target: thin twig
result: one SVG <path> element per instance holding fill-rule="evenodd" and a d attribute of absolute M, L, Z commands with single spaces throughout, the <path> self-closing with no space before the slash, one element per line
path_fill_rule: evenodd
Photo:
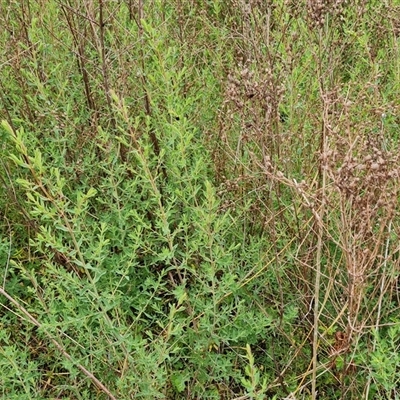
<path fill-rule="evenodd" d="M 116 398 L 106 386 L 95 377 L 93 373 L 86 369 L 82 364 L 76 363 L 67 351 L 63 347 L 58 341 L 51 337 L 49 333 L 44 330 L 44 332 L 51 341 L 64 356 L 66 358 L 71 362 L 77 366 L 94 384 L 112 400 L 116 400 Z M 0 288 L 0 293 L 5 297 L 21 311 L 33 324 L 39 328 L 42 328 L 42 324 L 35 318 L 20 304 L 2 288 Z"/>

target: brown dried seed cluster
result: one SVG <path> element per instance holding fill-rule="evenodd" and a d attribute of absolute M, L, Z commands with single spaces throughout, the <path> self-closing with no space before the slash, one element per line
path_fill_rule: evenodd
<path fill-rule="evenodd" d="M 233 121 L 239 117 L 241 124 L 241 140 L 245 143 L 251 140 L 259 144 L 265 142 L 265 133 L 267 129 L 276 119 L 279 114 L 278 111 L 280 100 L 283 96 L 284 90 L 282 83 L 278 82 L 271 69 L 267 68 L 262 71 L 262 75 L 255 76 L 251 62 L 247 62 L 237 71 L 231 73 L 228 77 L 225 93 L 225 103 L 227 110 L 226 116 Z"/>
<path fill-rule="evenodd" d="M 325 23 L 326 19 L 328 15 L 341 16 L 343 11 L 344 6 L 347 1 L 345 0 L 308 0 L 307 5 L 307 9 L 309 18 L 312 26 L 318 27 L 322 27 Z"/>
<path fill-rule="evenodd" d="M 382 150 L 369 140 L 360 139 L 358 147 L 344 155 L 336 150 L 330 150 L 321 156 L 327 170 L 343 199 L 351 206 L 352 214 L 351 227 L 352 233 L 362 241 L 366 241 L 376 225 L 380 223 L 380 218 L 389 218 L 396 209 L 398 195 L 396 187 L 396 183 L 400 178 L 399 157 L 397 153 Z"/>
<path fill-rule="evenodd" d="M 278 85 L 270 68 L 264 71 L 264 76 L 257 79 L 254 75 L 254 72 L 248 67 L 243 67 L 238 73 L 228 75 L 228 83 L 225 94 L 226 96 L 226 102 L 231 102 L 235 104 L 238 109 L 242 109 L 247 103 L 252 102 L 259 101 L 264 109 L 270 109 L 277 105 L 279 98 L 282 96 L 284 89 L 282 85 Z"/>

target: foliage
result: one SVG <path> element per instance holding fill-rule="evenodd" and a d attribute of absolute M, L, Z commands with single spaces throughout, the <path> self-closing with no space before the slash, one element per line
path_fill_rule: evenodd
<path fill-rule="evenodd" d="M 0 127 L 0 259 L 1 273 L 0 304 L 0 393 L 6 399 L 57 398 L 80 399 L 331 399 L 398 398 L 399 268 L 399 46 L 398 1 L 263 1 L 189 2 L 154 0 L 148 2 L 0 0 L 1 13 Z"/>

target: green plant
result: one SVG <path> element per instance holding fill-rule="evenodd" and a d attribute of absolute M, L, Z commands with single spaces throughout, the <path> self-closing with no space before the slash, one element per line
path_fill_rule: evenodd
<path fill-rule="evenodd" d="M 156 0 L 141 2 L 0 0 L 1 47 L 0 96 L 0 226 L 0 328 L 1 393 L 5 398 L 137 399 L 389 398 L 397 396 L 398 272 L 399 200 L 399 105 L 398 2 L 290 1 L 187 2 Z M 393 362 L 384 362 L 386 353 L 392 354 Z"/>
<path fill-rule="evenodd" d="M 254 363 L 254 357 L 252 354 L 251 349 L 248 344 L 246 347 L 246 356 L 248 363 L 245 368 L 245 373 L 248 378 L 242 377 L 241 382 L 245 388 L 250 399 L 265 399 L 265 392 L 267 388 L 267 378 L 265 377 L 261 378 L 261 374 L 260 371 Z"/>

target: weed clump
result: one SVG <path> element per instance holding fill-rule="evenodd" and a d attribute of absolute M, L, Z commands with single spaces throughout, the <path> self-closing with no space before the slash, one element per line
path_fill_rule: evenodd
<path fill-rule="evenodd" d="M 3 398 L 156 399 L 322 398 L 327 399 L 394 398 L 399 384 L 399 153 L 398 6 L 392 2 L 305 1 L 147 2 L 9 2 L 1 0 L 1 48 L 0 139 L 0 258 L 2 267 L 0 295 L 0 391 Z"/>

